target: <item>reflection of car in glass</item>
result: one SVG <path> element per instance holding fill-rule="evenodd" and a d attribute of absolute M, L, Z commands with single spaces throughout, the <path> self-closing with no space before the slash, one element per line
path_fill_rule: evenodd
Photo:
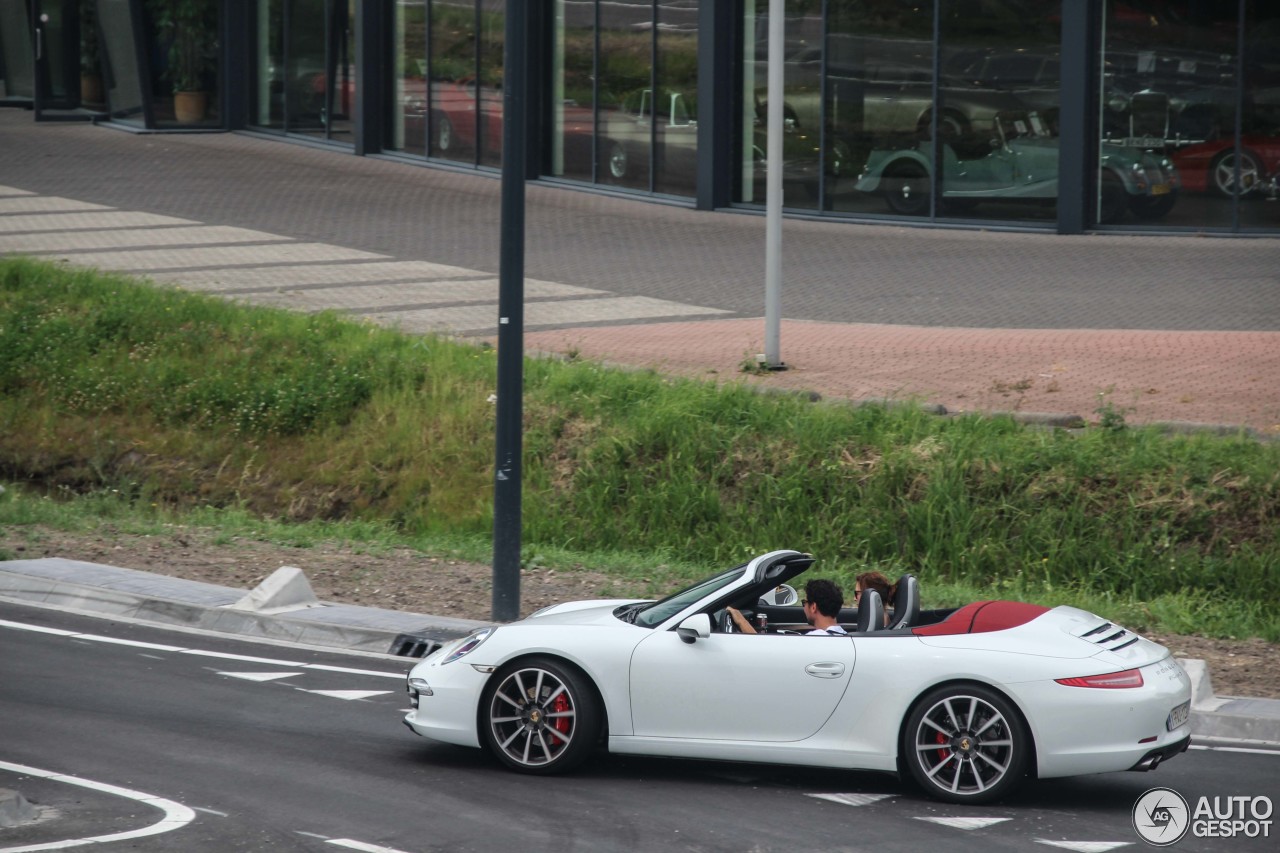
<path fill-rule="evenodd" d="M 432 81 L 431 86 L 430 113 L 433 155 L 448 157 L 475 152 L 477 144 L 483 139 L 484 150 L 487 155 L 500 156 L 502 141 L 502 95 L 500 90 L 489 87 L 477 87 L 474 77 L 467 76 L 456 81 Z M 404 95 L 406 147 L 422 149 L 425 141 L 428 105 L 425 96 L 425 81 L 415 80 L 421 91 L 410 91 L 407 80 Z"/>
<path fill-rule="evenodd" d="M 651 149 L 656 141 L 656 163 L 667 181 L 694 185 L 697 162 L 697 122 L 682 93 L 661 89 L 656 99 L 652 89 L 644 88 L 623 99 L 621 105 L 615 109 L 601 108 L 597 115 L 589 108 L 566 103 L 562 108 L 565 159 L 591 162 L 593 137 L 599 136 L 600 180 L 617 183 L 648 183 Z"/>
<path fill-rule="evenodd" d="M 995 122 L 996 135 L 991 138 L 989 151 L 980 156 L 962 158 L 951 146 L 943 143 L 942 205 L 956 210 L 970 207 L 983 200 L 1053 202 L 1058 196 L 1059 141 L 1036 113 L 1014 112 L 1000 114 Z M 1100 222 L 1118 222 L 1128 210 L 1144 221 L 1161 218 L 1173 208 L 1181 185 L 1177 170 L 1169 159 L 1140 149 L 1107 144 L 1100 159 Z M 921 143 L 910 149 L 873 151 L 855 187 L 862 191 L 882 194 L 892 211 L 906 215 L 923 215 L 929 213 L 933 166 L 931 143 Z"/>
<path fill-rule="evenodd" d="M 783 135 L 783 181 L 800 184 L 810 196 L 816 198 L 820 188 L 818 164 L 823 140 L 817 132 L 802 127 L 798 117 L 784 104 Z M 764 91 L 757 91 L 753 147 L 753 161 L 758 181 L 764 181 L 767 175 L 767 104 L 763 99 Z M 849 145 L 829 127 L 826 137 L 825 175 L 830 179 L 838 179 L 848 174 L 852 168 L 852 151 Z"/>
<path fill-rule="evenodd" d="M 447 644 L 411 668 L 406 683 L 411 708 L 403 720 L 413 732 L 437 741 L 490 750 L 505 767 L 528 774 L 551 774 L 577 767 L 603 744 L 610 753 L 803 765 L 902 773 L 938 800 L 977 804 L 1005 797 L 1029 778 L 1048 778 L 1126 770 L 1150 770 L 1189 747 L 1190 680 L 1166 648 L 1081 609 L 986 600 L 950 610 L 920 610 L 916 579 L 904 576 L 887 626 L 878 593 L 863 593 L 856 609 L 840 610 L 848 635 L 800 636 L 810 628 L 790 586 L 815 562 L 811 555 L 785 550 L 764 554 L 657 601 L 581 601 L 550 606 L 514 623 L 486 628 Z M 758 634 L 738 634 L 727 612 L 732 606 L 763 627 Z"/>
<path fill-rule="evenodd" d="M 1178 149 L 1170 155 L 1180 171 L 1185 189 L 1194 192 L 1211 192 L 1227 197 L 1267 193 L 1275 198 L 1280 180 L 1280 132 L 1269 134 L 1245 134 L 1241 140 L 1241 148 L 1237 149 L 1233 139 L 1219 139 Z"/>

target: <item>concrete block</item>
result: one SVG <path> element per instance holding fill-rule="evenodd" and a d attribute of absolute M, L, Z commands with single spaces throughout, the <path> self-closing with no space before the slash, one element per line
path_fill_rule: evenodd
<path fill-rule="evenodd" d="M 0 827 L 10 827 L 35 820 L 39 815 L 37 809 L 28 802 L 20 792 L 10 789 L 0 788 Z"/>
<path fill-rule="evenodd" d="M 228 605 L 229 609 L 257 612 L 278 612 L 321 605 L 303 571 L 296 567 L 282 566 L 255 588 L 234 604 Z"/>

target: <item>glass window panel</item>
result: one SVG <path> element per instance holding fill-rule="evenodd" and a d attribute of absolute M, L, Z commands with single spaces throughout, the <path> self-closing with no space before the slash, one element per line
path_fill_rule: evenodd
<path fill-rule="evenodd" d="M 677 1 L 656 4 L 657 34 L 655 65 L 658 97 L 655 101 L 655 152 L 654 191 L 666 194 L 692 196 L 696 190 L 697 148 L 697 6 Z"/>
<path fill-rule="evenodd" d="M 848 146 L 852 174 L 863 173 L 850 186 L 839 184 L 830 201 L 832 209 L 843 212 L 921 216 L 930 212 L 932 148 L 927 131 L 932 102 L 933 60 L 933 3 L 906 4 L 889 0 L 862 0 L 830 5 L 827 44 L 827 96 L 834 137 Z"/>
<path fill-rule="evenodd" d="M 552 56 L 552 83 L 549 174 L 587 181 L 594 181 L 595 143 L 595 4 L 555 0 L 555 32 Z"/>
<path fill-rule="evenodd" d="M 478 161 L 481 165 L 499 167 L 502 161 L 502 132 L 505 19 L 506 0 L 481 0 L 479 49 L 480 67 L 480 84 L 477 91 L 477 137 Z"/>
<path fill-rule="evenodd" d="M 329 0 L 329 19 L 327 31 L 327 48 L 324 101 L 322 120 L 329 139 L 349 144 L 353 142 L 353 115 L 356 85 L 355 0 Z"/>
<path fill-rule="evenodd" d="M 284 10 L 285 0 L 259 0 L 256 7 L 255 68 L 255 80 L 252 123 L 264 128 L 283 130 L 284 124 L 285 69 L 284 46 Z"/>
<path fill-rule="evenodd" d="M 1246 6 L 1244 25 L 1244 61 L 1242 135 L 1238 158 L 1233 150 L 1225 154 L 1230 160 L 1218 160 L 1214 173 L 1227 190 L 1236 190 L 1239 197 L 1239 224 L 1244 229 L 1280 229 L 1280 122 L 1280 6 L 1270 0 L 1252 0 Z"/>
<path fill-rule="evenodd" d="M 783 185 L 784 205 L 793 208 L 817 208 L 820 187 L 819 168 L 824 112 L 821 83 L 823 56 L 823 28 L 820 5 L 797 0 L 787 0 L 784 26 Z M 743 147 L 751 156 L 742 158 L 742 177 L 739 200 L 765 204 L 768 124 L 768 63 L 769 5 L 767 0 L 748 0 L 744 8 L 746 39 L 744 77 Z M 833 138 L 829 143 L 835 152 L 843 151 L 844 145 Z"/>
<path fill-rule="evenodd" d="M 100 25 L 103 38 L 104 80 L 111 115 L 115 120 L 141 124 L 144 120 L 145 95 L 138 69 L 138 52 L 129 0 L 99 0 Z"/>
<path fill-rule="evenodd" d="M 477 50 L 476 13 L 474 0 L 430 0 L 430 89 L 429 156 L 473 164 L 476 139 L 476 92 Z"/>
<path fill-rule="evenodd" d="M 1237 4 L 1218 4 L 1213 8 L 1152 0 L 1136 5 L 1107 1 L 1104 11 L 1099 100 L 1100 163 L 1095 220 L 1101 224 L 1231 227 L 1234 200 L 1207 192 L 1206 177 L 1212 172 L 1209 161 L 1233 145 L 1236 120 L 1238 49 Z"/>
<path fill-rule="evenodd" d="M 326 0 L 291 0 L 286 21 L 286 130 L 291 133 L 324 134 L 327 116 L 326 41 L 327 27 Z"/>
<path fill-rule="evenodd" d="M 31 40 L 31 29 L 28 3 L 11 1 L 0 3 L 0 101 L 8 100 L 17 102 L 28 103 L 34 98 L 34 59 Z"/>
<path fill-rule="evenodd" d="M 393 95 L 387 148 L 421 156 L 426 154 L 427 95 L 426 91 L 427 45 L 426 0 L 403 0 L 395 4 L 395 62 L 393 74 Z"/>
<path fill-rule="evenodd" d="M 643 0 L 619 0 L 599 6 L 599 65 L 598 113 L 600 172 L 601 181 L 644 190 L 650 190 L 653 98 L 652 80 L 654 32 L 651 3 Z"/>
<path fill-rule="evenodd" d="M 1061 2 L 1024 3 L 1019 0 L 940 0 L 939 101 L 937 124 L 942 153 L 940 216 L 1017 221 L 1055 221 L 1058 192 Z M 920 117 L 922 135 L 929 138 L 933 112 L 927 109 Z"/>

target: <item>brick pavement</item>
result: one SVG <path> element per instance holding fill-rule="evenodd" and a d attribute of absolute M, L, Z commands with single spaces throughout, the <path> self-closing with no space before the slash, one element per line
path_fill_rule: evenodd
<path fill-rule="evenodd" d="M 734 212 L 711 213 L 532 184 L 528 203 L 529 350 L 560 351 L 691 375 L 819 392 L 827 397 L 919 399 L 959 411 L 1065 412 L 1091 419 L 1104 400 L 1133 423 L 1172 420 L 1247 427 L 1280 436 L 1280 245 L 1277 240 L 1105 234 L 1079 237 L 788 220 L 785 226 L 782 355 L 790 371 L 749 377 L 740 368 L 763 348 L 763 219 Z M 333 307 L 420 329 L 488 335 L 496 321 L 498 182 L 491 177 L 428 168 L 244 135 L 141 136 L 79 125 L 31 123 L 28 113 L 0 110 L 0 183 L 20 190 L 0 214 L 6 252 L 35 251 L 238 298 L 311 310 Z"/>

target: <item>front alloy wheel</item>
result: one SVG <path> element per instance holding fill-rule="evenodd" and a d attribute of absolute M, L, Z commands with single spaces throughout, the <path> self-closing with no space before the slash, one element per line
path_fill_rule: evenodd
<path fill-rule="evenodd" d="M 1227 197 L 1238 196 L 1246 196 L 1262 185 L 1264 174 L 1263 166 L 1254 155 L 1246 150 L 1239 153 L 1239 178 L 1237 182 L 1237 159 L 1234 148 L 1217 157 L 1212 166 L 1212 187 L 1218 195 Z"/>
<path fill-rule="evenodd" d="M 940 688 L 927 695 L 910 715 L 904 735 L 904 759 L 911 777 L 930 795 L 952 803 L 980 803 L 994 801 L 1006 795 L 1024 776 L 1030 748 L 1030 739 L 1010 703 L 996 692 L 978 685 L 963 685 Z"/>
<path fill-rule="evenodd" d="M 594 747 L 600 731 L 600 712 L 593 692 L 584 678 L 573 669 L 551 659 L 531 659 L 500 670 L 485 693 L 482 708 L 482 724 L 487 746 L 505 765 L 520 772 L 543 774 L 563 772 L 581 763 Z"/>

